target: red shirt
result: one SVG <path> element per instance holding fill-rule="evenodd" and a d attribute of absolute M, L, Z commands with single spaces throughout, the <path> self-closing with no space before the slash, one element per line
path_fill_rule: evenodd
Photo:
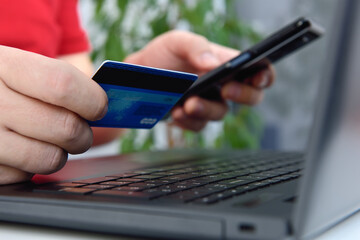
<path fill-rule="evenodd" d="M 58 56 L 73 53 L 87 51 L 89 50 L 89 43 L 86 35 L 83 29 L 81 28 L 77 11 L 77 0 L 0 0 L 0 45 L 4 45 L 38 53 L 47 56 L 55 58 Z"/>

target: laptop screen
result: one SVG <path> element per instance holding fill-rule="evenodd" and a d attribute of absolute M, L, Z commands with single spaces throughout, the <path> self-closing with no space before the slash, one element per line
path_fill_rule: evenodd
<path fill-rule="evenodd" d="M 322 230 L 327 226 L 336 223 L 334 219 L 341 219 L 360 208 L 360 192 L 352 185 L 360 183 L 360 177 L 358 171 L 360 164 L 358 157 L 360 153 L 360 94 L 360 84 L 358 80 L 360 73 L 359 65 L 360 57 L 360 18 L 358 14 L 360 10 L 359 1 L 339 1 L 339 6 L 336 11 L 333 27 L 327 34 L 331 36 L 328 61 L 324 67 L 324 75 L 320 87 L 318 97 L 318 107 L 310 141 L 308 159 L 297 213 L 298 233 L 305 232 L 309 234 Z"/>

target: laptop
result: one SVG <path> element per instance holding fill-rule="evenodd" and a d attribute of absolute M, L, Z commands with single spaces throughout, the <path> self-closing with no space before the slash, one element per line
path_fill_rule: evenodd
<path fill-rule="evenodd" d="M 193 151 L 187 150 L 150 152 L 71 161 L 59 172 L 46 176 L 36 176 L 32 182 L 4 186 L 0 186 L 0 220 L 98 232 L 150 238 L 177 239 L 312 239 L 357 211 L 360 207 L 360 193 L 355 186 L 360 182 L 359 168 L 360 162 L 357 158 L 360 154 L 360 84 L 359 78 L 360 46 L 360 2 L 355 0 L 341 0 L 337 9 L 337 17 L 331 35 L 331 42 L 317 101 L 317 109 L 308 147 L 305 153 L 272 151 L 202 150 Z"/>

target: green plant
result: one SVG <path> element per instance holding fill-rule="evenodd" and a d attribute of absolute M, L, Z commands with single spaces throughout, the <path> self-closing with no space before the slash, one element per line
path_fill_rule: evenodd
<path fill-rule="evenodd" d="M 203 35 L 211 41 L 227 46 L 239 49 L 243 48 L 244 43 L 251 43 L 259 41 L 261 37 L 247 24 L 238 19 L 235 8 L 236 0 L 211 1 L 207 0 L 194 0 L 190 1 L 180 0 L 118 0 L 114 1 L 96 0 L 94 4 L 94 27 L 96 34 L 89 36 L 93 41 L 94 52 L 92 56 L 95 61 L 99 62 L 105 59 L 109 59 L 121 61 L 129 54 L 142 48 L 154 37 L 172 29 L 181 28 Z M 254 148 L 258 147 L 262 124 L 259 116 L 248 107 L 240 106 L 227 115 L 223 122 L 223 129 L 213 143 L 209 144 L 204 138 L 203 132 L 197 133 L 186 131 L 181 132 L 182 140 L 181 147 L 206 147 L 210 145 L 213 147 Z M 129 130 L 127 134 L 122 137 L 121 152 L 127 152 L 151 149 L 154 145 L 154 131 L 148 131 L 140 142 L 138 130 Z M 172 133 L 168 130 L 168 136 Z M 169 146 L 175 145 L 169 142 Z"/>

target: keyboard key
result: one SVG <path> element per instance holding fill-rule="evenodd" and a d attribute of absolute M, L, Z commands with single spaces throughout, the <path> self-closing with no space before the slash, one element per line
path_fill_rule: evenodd
<path fill-rule="evenodd" d="M 164 196 L 168 194 L 167 192 L 162 191 L 162 189 L 154 188 L 150 189 L 148 189 L 141 191 L 144 193 L 154 194 L 155 195 L 159 197 L 160 196 Z"/>
<path fill-rule="evenodd" d="M 242 194 L 246 192 L 246 189 L 245 191 L 242 189 L 236 188 L 238 189 L 230 189 L 223 192 L 221 192 L 225 195 L 230 196 L 234 196 Z"/>
<path fill-rule="evenodd" d="M 120 174 L 114 174 L 109 176 L 105 176 L 111 178 L 117 178 L 115 179 L 122 178 L 127 178 L 137 176 L 141 174 L 131 173 L 124 173 Z"/>
<path fill-rule="evenodd" d="M 97 177 L 99 178 L 94 178 L 79 180 L 73 181 L 73 183 L 77 183 L 90 184 L 104 182 L 104 181 L 108 181 L 116 179 L 117 178 L 111 177 Z"/>
<path fill-rule="evenodd" d="M 108 181 L 99 183 L 100 185 L 104 185 L 117 186 L 123 186 L 131 184 L 131 182 L 117 181 Z"/>
<path fill-rule="evenodd" d="M 225 200 L 254 190 L 300 177 L 301 163 L 300 155 L 292 154 L 279 154 L 270 152 L 266 152 L 260 155 L 244 154 L 240 156 L 226 156 L 216 157 L 209 160 L 203 160 L 186 163 L 177 164 L 170 166 L 142 169 L 131 172 L 116 174 L 110 176 L 76 181 L 72 183 L 64 183 L 57 185 L 43 186 L 33 191 L 46 192 L 58 192 L 64 194 L 68 193 L 73 194 L 90 194 L 96 196 L 111 196 L 125 198 L 132 198 L 162 201 L 168 201 L 178 203 L 189 203 L 210 204 Z"/>
<path fill-rule="evenodd" d="M 161 185 L 169 184 L 177 182 L 176 180 L 169 180 L 161 178 L 161 179 L 152 180 L 148 180 L 143 183 L 146 183 L 155 184 L 160 186 Z"/>
<path fill-rule="evenodd" d="M 151 188 L 159 186 L 160 185 L 158 185 L 154 183 L 138 182 L 140 183 L 132 183 L 127 186 L 132 187 L 140 187 L 144 189 Z"/>
<path fill-rule="evenodd" d="M 195 196 L 191 194 L 184 194 L 183 192 L 179 192 L 177 193 L 168 195 L 160 198 L 162 200 L 176 202 L 184 202 L 188 200 L 189 199 L 193 199 L 197 196 Z"/>
<path fill-rule="evenodd" d="M 144 188 L 136 186 L 124 186 L 122 187 L 118 187 L 111 189 L 114 191 L 124 191 L 135 192 L 143 190 Z"/>
<path fill-rule="evenodd" d="M 97 189 L 108 189 L 114 187 L 114 186 L 102 184 L 93 184 L 89 185 L 86 185 L 81 188 Z"/>
<path fill-rule="evenodd" d="M 61 183 L 55 184 L 56 186 L 63 187 L 81 187 L 86 185 L 87 184 L 78 183 L 68 182 L 64 182 L 66 183 Z"/>
<path fill-rule="evenodd" d="M 219 201 L 219 199 L 216 195 L 212 195 L 210 196 L 198 199 L 194 201 L 193 202 L 193 203 L 202 204 L 211 204 Z"/>
<path fill-rule="evenodd" d="M 145 179 L 131 178 L 122 178 L 120 179 L 119 180 L 119 181 L 124 182 L 130 182 L 134 183 L 137 182 L 141 182 L 145 181 Z"/>
<path fill-rule="evenodd" d="M 136 179 L 143 179 L 145 180 L 154 179 L 160 178 L 167 175 L 139 175 L 141 176 L 137 176 Z"/>
<path fill-rule="evenodd" d="M 253 186 L 249 184 L 250 185 L 246 185 L 235 188 L 236 191 L 238 191 L 238 194 L 242 194 L 256 189 L 257 188 L 258 188 L 257 186 Z"/>
<path fill-rule="evenodd" d="M 210 194 L 218 192 L 224 191 L 224 188 L 216 188 L 211 186 L 205 185 L 206 186 L 199 187 L 195 189 L 192 190 L 199 192 L 199 194 L 206 195 L 206 194 Z"/>
<path fill-rule="evenodd" d="M 92 195 L 99 196 L 103 196 L 120 197 L 129 198 L 142 199 L 149 200 L 159 195 L 160 194 L 154 193 L 135 192 L 124 191 L 108 190 L 103 190 L 99 191 L 96 191 L 92 193 Z"/>
<path fill-rule="evenodd" d="M 94 191 L 94 189 L 84 188 L 65 188 L 58 190 L 61 192 L 71 193 L 74 194 L 78 194 L 82 195 L 90 193 Z"/>

